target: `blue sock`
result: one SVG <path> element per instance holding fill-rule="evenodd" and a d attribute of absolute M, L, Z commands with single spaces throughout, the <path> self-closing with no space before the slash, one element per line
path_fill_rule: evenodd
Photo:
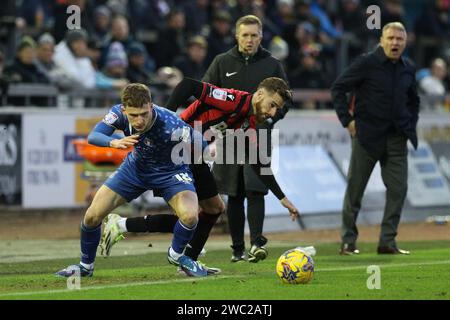
<path fill-rule="evenodd" d="M 192 238 L 196 228 L 196 225 L 191 228 L 189 228 L 182 224 L 180 220 L 178 220 L 175 225 L 173 231 L 173 237 L 172 244 L 171 246 L 174 251 L 181 254 L 186 246 Z"/>
<path fill-rule="evenodd" d="M 101 224 L 96 227 L 92 228 L 85 226 L 82 221 L 81 228 L 80 246 L 81 248 L 81 262 L 86 264 L 90 264 L 94 263 L 96 256 L 97 248 L 99 244 L 101 236 Z"/>

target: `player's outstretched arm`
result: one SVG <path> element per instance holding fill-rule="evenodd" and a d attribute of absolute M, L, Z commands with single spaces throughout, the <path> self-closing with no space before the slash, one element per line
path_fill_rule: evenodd
<path fill-rule="evenodd" d="M 174 112 L 181 106 L 188 101 L 188 99 L 192 96 L 200 100 L 203 90 L 203 83 L 199 81 L 189 78 L 184 78 L 175 88 L 172 93 L 166 105 L 166 108 Z"/>
<path fill-rule="evenodd" d="M 293 221 L 299 216 L 299 211 L 290 201 L 285 195 L 281 189 L 269 167 L 264 167 L 268 174 L 262 174 L 262 170 L 263 166 L 259 164 L 252 164 L 251 166 L 254 171 L 260 179 L 266 186 L 280 201 L 283 206 L 289 210 L 289 213 Z"/>

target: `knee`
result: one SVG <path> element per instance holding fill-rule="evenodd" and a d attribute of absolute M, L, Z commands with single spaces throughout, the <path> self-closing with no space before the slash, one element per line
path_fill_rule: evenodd
<path fill-rule="evenodd" d="M 177 215 L 182 223 L 186 226 L 190 228 L 196 225 L 198 221 L 198 208 L 183 208 L 177 212 Z"/>
<path fill-rule="evenodd" d="M 202 204 L 201 208 L 204 213 L 212 215 L 219 215 L 225 212 L 226 207 L 224 202 L 219 196 L 213 200 Z"/>
<path fill-rule="evenodd" d="M 198 215 L 196 214 L 186 214 L 179 218 L 180 220 L 186 227 L 191 228 L 195 226 L 198 222 Z"/>

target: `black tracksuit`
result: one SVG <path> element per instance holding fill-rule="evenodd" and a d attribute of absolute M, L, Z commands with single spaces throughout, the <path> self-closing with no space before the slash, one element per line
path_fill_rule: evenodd
<path fill-rule="evenodd" d="M 268 190 L 248 165 L 227 165 L 214 165 L 213 171 L 217 184 L 220 193 L 228 195 L 228 216 L 231 236 L 233 241 L 233 248 L 237 254 L 244 250 L 244 227 L 245 223 L 244 202 L 246 196 L 248 201 L 248 215 L 251 243 L 255 243 L 262 233 L 264 216 L 264 194 L 267 194 Z M 270 52 L 260 47 L 255 55 L 247 58 L 242 55 L 236 46 L 226 52 L 215 57 L 202 80 L 223 88 L 232 88 L 252 93 L 256 91 L 258 84 L 267 77 L 278 77 L 288 81 L 280 61 L 273 57 Z M 276 121 L 282 119 L 289 109 L 289 103 L 286 103 L 283 109 L 279 110 L 274 118 L 270 120 L 260 127 L 271 129 Z"/>

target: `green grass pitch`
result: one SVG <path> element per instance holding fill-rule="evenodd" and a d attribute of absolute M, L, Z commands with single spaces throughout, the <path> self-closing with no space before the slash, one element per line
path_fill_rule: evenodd
<path fill-rule="evenodd" d="M 67 290 L 66 279 L 53 276 L 54 272 L 70 264 L 76 263 L 78 259 L 60 259 L 26 262 L 4 263 L 0 262 L 0 299 L 139 299 L 168 300 L 287 300 L 318 299 L 419 299 L 450 299 L 450 241 L 431 241 L 427 242 L 400 242 L 401 247 L 411 250 L 412 254 L 408 256 L 376 255 L 376 244 L 364 243 L 359 244 L 362 253 L 357 256 L 339 256 L 337 252 L 338 244 L 316 244 L 315 271 L 313 280 L 307 285 L 287 285 L 280 282 L 275 273 L 276 259 L 286 250 L 296 246 L 285 244 L 275 247 L 269 246 L 269 258 L 256 264 L 229 262 L 230 254 L 229 249 L 213 250 L 209 251 L 203 261 L 208 264 L 222 268 L 223 272 L 220 276 L 201 278 L 188 278 L 177 273 L 175 267 L 168 264 L 164 252 L 140 255 L 113 256 L 107 259 L 98 256 L 94 278 L 81 278 L 81 290 Z M 369 290 L 367 286 L 367 280 L 370 275 L 367 271 L 369 265 L 378 265 L 381 271 L 381 288 Z"/>

